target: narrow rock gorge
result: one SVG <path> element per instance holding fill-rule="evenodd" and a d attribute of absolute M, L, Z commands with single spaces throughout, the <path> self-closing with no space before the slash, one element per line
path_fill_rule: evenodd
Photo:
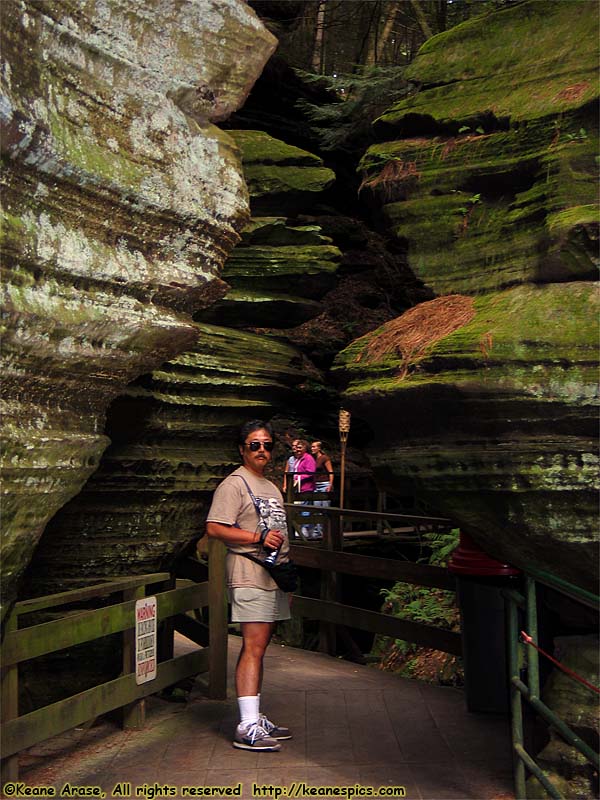
<path fill-rule="evenodd" d="M 284 463 L 286 434 L 293 425 L 336 446 L 339 404 L 353 411 L 352 446 L 360 449 L 379 488 L 451 520 L 492 556 L 525 570 L 533 565 L 595 594 L 598 590 L 598 198 L 598 4 L 526 0 L 499 3 L 428 40 L 403 70 L 394 102 L 365 124 L 345 153 L 323 145 L 309 107 L 352 107 L 355 97 L 290 69 L 275 36 L 293 28 L 304 4 L 233 0 L 6 0 L 1 4 L 2 244 L 2 615 L 14 601 L 96 583 L 104 578 L 176 569 L 202 536 L 210 494 L 238 461 L 233 439 L 240 423 L 252 417 L 275 419 L 277 462 Z M 566 658 L 597 682 L 591 622 L 554 607 Z M 571 716 L 593 740 L 599 728 L 584 696 Z M 544 765 L 555 772 L 570 756 L 553 737 L 543 748 Z M 88 658 L 92 670 L 119 670 L 111 643 Z M 568 689 L 554 676 L 545 689 L 568 715 Z M 571 784 L 585 794 L 593 784 L 586 768 L 576 769 Z M 62 664 L 66 684 L 75 671 L 67 653 Z"/>
<path fill-rule="evenodd" d="M 323 167 L 319 158 L 259 132 L 232 132 L 232 139 L 238 143 L 251 197 L 252 217 L 221 274 L 230 288 L 224 298 L 205 310 L 198 311 L 190 324 L 196 335 L 196 345 L 133 382 L 110 406 L 106 431 L 111 441 L 98 469 L 79 494 L 53 517 L 43 536 L 27 575 L 28 590 L 40 595 L 96 582 L 108 576 L 148 573 L 173 568 L 177 555 L 203 535 L 204 519 L 214 488 L 237 465 L 236 431 L 246 419 L 258 416 L 270 418 L 294 405 L 294 390 L 305 378 L 301 353 L 289 343 L 253 333 L 249 328 L 268 320 L 272 326 L 292 324 L 320 312 L 318 298 L 332 282 L 342 253 L 314 226 L 287 224 L 287 217 L 260 217 L 278 205 L 282 211 L 311 203 L 335 178 L 332 171 Z M 78 541 L 77 552 L 65 556 L 72 541 Z M 285 293 L 292 285 L 294 294 Z"/>

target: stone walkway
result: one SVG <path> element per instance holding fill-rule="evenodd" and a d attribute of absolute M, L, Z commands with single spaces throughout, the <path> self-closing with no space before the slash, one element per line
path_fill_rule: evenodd
<path fill-rule="evenodd" d="M 262 706 L 270 717 L 293 728 L 294 738 L 275 753 L 252 753 L 231 748 L 231 737 L 238 715 L 231 678 L 240 644 L 238 637 L 230 637 L 230 699 L 223 701 L 207 700 L 201 683 L 197 682 L 187 703 L 172 703 L 154 696 L 148 702 L 146 727 L 140 731 L 123 731 L 106 719 L 56 738 L 21 754 L 21 779 L 29 786 L 56 786 L 58 795 L 67 781 L 73 786 L 98 786 L 109 797 L 146 797 L 185 796 L 183 787 L 235 786 L 241 782 L 240 797 L 285 797 L 285 790 L 295 797 L 325 796 L 314 787 L 353 787 L 356 796 L 366 796 L 366 787 L 404 787 L 406 798 L 426 800 L 508 800 L 513 797 L 508 721 L 501 717 L 467 713 L 460 690 L 434 687 L 323 655 L 271 644 L 266 659 Z M 190 647 L 186 639 L 178 647 Z M 253 784 L 266 788 L 255 792 Z"/>

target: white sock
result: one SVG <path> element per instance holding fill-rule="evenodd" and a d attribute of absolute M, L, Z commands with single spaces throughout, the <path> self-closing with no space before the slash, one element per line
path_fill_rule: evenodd
<path fill-rule="evenodd" d="M 255 696 L 237 697 L 240 716 L 240 724 L 245 727 L 253 723 L 258 722 L 259 716 L 259 695 Z"/>

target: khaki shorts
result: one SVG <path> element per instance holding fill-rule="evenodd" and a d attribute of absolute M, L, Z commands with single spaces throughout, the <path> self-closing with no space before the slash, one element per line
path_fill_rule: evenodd
<path fill-rule="evenodd" d="M 271 590 L 248 587 L 229 588 L 230 599 L 232 608 L 232 622 L 270 622 L 288 620 L 291 616 L 288 595 L 279 589 Z"/>

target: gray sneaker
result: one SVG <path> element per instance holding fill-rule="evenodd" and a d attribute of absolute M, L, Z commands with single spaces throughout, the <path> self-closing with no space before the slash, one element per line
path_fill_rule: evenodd
<path fill-rule="evenodd" d="M 270 738 L 277 740 L 287 740 L 293 738 L 289 728 L 288 727 L 275 725 L 264 714 L 260 714 L 259 722 Z"/>
<path fill-rule="evenodd" d="M 248 724 L 247 726 L 238 725 L 236 731 L 233 743 L 234 748 L 261 751 L 276 751 L 282 749 L 277 739 L 271 738 L 262 724 L 262 719 L 257 722 Z"/>

